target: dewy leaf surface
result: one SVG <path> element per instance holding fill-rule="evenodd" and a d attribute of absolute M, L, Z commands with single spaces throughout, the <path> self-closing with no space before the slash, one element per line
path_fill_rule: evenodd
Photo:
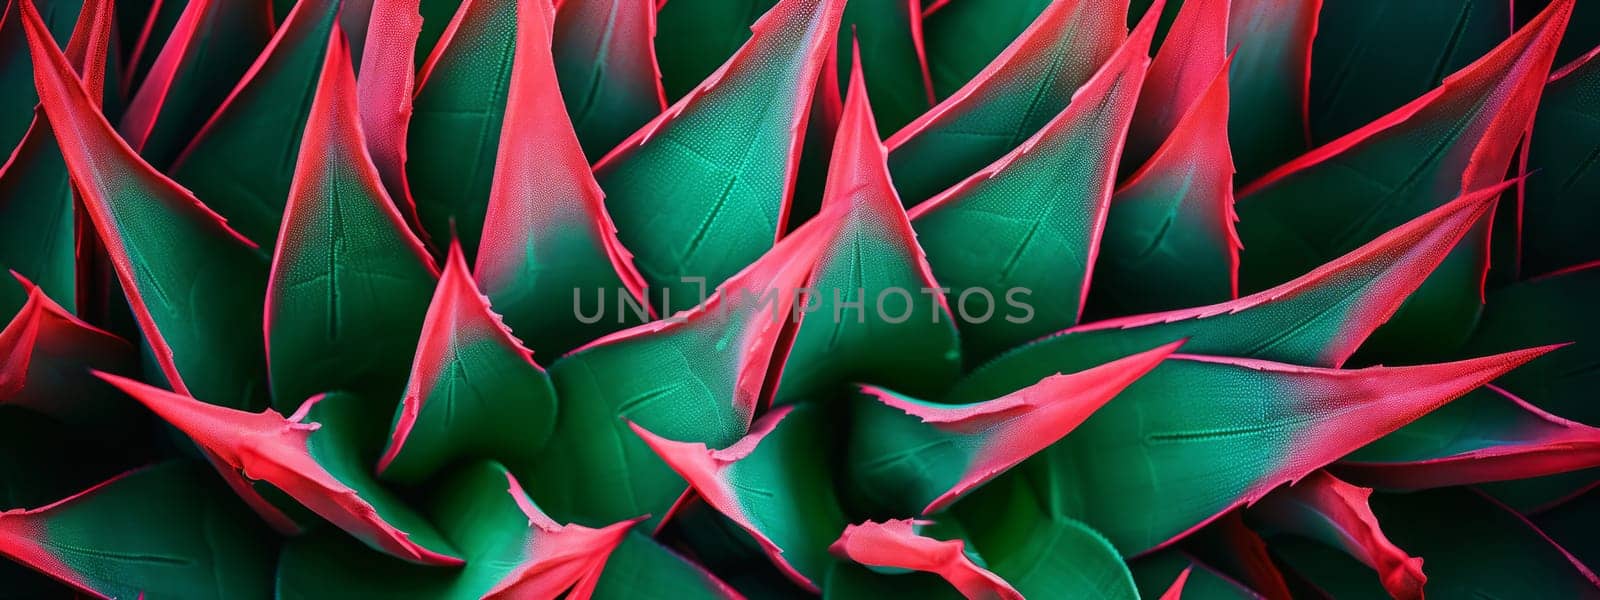
<path fill-rule="evenodd" d="M 518 470 L 529 466 L 556 423 L 556 401 L 549 377 L 505 326 L 472 281 L 458 246 L 453 246 L 425 320 L 401 405 L 397 409 L 388 446 L 378 463 L 378 473 L 385 478 L 414 483 L 435 475 L 444 466 L 469 458 L 494 458 Z"/>
<path fill-rule="evenodd" d="M 965 552 L 965 543 L 960 540 L 939 540 L 919 534 L 916 530 L 922 522 L 910 520 L 889 520 L 884 522 L 866 522 L 847 526 L 830 549 L 837 555 L 871 567 L 914 570 L 935 573 L 968 598 L 994 598 L 1002 600 L 1021 600 L 1024 596 L 998 576 L 975 563 Z"/>
<path fill-rule="evenodd" d="M 1554 416 L 1491 384 L 1472 392 L 1401 429 L 1354 452 L 1332 468 L 1334 472 L 1356 483 L 1387 489 L 1416 489 L 1535 477 L 1600 466 L 1600 429 Z"/>
<path fill-rule="evenodd" d="M 1317 471 L 1295 484 L 1275 491 L 1250 510 L 1249 517 L 1259 525 L 1309 538 L 1341 550 L 1375 570 L 1385 589 L 1395 598 L 1422 598 L 1427 577 L 1423 573 L 1423 562 L 1393 544 L 1384 534 L 1368 503 L 1373 490 L 1355 486 L 1338 479 L 1324 471 Z"/>
<path fill-rule="evenodd" d="M 972 404 L 952 405 L 927 402 L 879 388 L 863 386 L 861 397 L 854 399 L 854 426 L 850 440 L 846 472 L 854 490 L 886 514 L 932 514 L 1063 438 L 1114 397 L 1176 350 L 1179 344 L 1174 343 L 1068 375 L 1056 374 L 1006 396 Z"/>
<path fill-rule="evenodd" d="M 335 0 L 310 0 L 296 4 L 286 21 L 238 85 L 169 169 L 174 179 L 189 188 L 226 219 L 236 230 L 264 247 L 274 244 L 298 163 L 297 158 L 329 44 L 330 31 L 336 23 L 341 3 Z"/>
<path fill-rule="evenodd" d="M 854 70 L 829 169 L 829 180 L 818 219 L 836 228 L 829 245 L 806 286 L 814 295 L 801 309 L 804 315 L 785 363 L 777 398 L 778 403 L 832 397 L 852 382 L 871 382 L 916 395 L 932 395 L 945 389 L 960 372 L 960 357 L 954 317 L 930 270 L 887 172 L 884 147 L 878 138 L 859 62 Z M 892 339 L 896 349 L 886 352 L 884 344 Z"/>
<path fill-rule="evenodd" d="M 65 58 L 49 40 L 44 24 L 30 4 L 23 3 L 23 14 L 44 111 L 52 125 L 71 176 L 100 240 L 104 243 L 162 377 L 176 390 L 204 395 L 228 406 L 259 407 L 266 401 L 261 346 L 250 324 L 258 321 L 265 265 L 259 252 L 186 191 L 139 158 L 103 118 Z"/>
<path fill-rule="evenodd" d="M 749 534 L 779 570 L 803 588 L 816 592 L 830 562 L 828 543 L 848 523 L 833 493 L 832 478 L 824 454 L 814 444 L 825 437 L 828 425 L 819 408 L 807 407 L 783 407 L 767 414 L 753 425 L 749 434 L 724 449 L 709 449 L 705 444 L 677 441 L 661 437 L 633 423 L 633 431 L 679 475 L 686 479 L 694 493 Z"/>
<path fill-rule="evenodd" d="M 888 139 L 890 171 L 907 206 L 916 206 L 1006 156 L 1052 122 L 1126 39 L 1126 3 L 1085 0 L 1057 0 L 1044 10 L 1003 52 L 964 86 Z M 1104 135 L 1122 138 L 1119 133 L 1109 132 Z"/>
<path fill-rule="evenodd" d="M 537 6 L 528 0 L 464 0 L 420 71 L 408 135 L 405 168 L 421 223 L 430 239 L 444 241 L 458 234 L 469 261 L 476 256 L 479 234 L 483 230 L 516 50 L 518 23 L 527 21 L 520 13 Z"/>
<path fill-rule="evenodd" d="M 617 236 L 562 99 L 564 87 L 557 84 L 558 69 L 550 54 L 550 19 L 545 0 L 523 1 L 530 9 L 523 14 L 507 99 L 497 158 L 474 275 L 513 331 L 541 356 L 557 357 L 598 336 L 648 320 L 616 310 L 625 302 L 644 305 L 644 284 Z"/>
<path fill-rule="evenodd" d="M 1032 473 L 1055 512 L 1080 519 L 1104 534 L 1127 557 L 1162 547 L 1233 508 L 1254 502 L 1279 485 L 1294 481 L 1545 352 L 1548 347 L 1435 365 L 1338 370 L 1291 366 L 1259 360 L 1177 355 L 1142 377 L 1101 408 L 1048 453 L 1048 465 Z"/>
<path fill-rule="evenodd" d="M 1525 164 L 1531 174 L 1524 183 L 1520 214 L 1506 217 L 1519 219 L 1520 227 L 1520 274 L 1538 275 L 1586 262 L 1600 260 L 1600 252 L 1592 242 L 1598 233 L 1595 223 L 1600 222 L 1600 58 L 1600 48 L 1557 70 L 1548 83 L 1540 104 L 1531 139 L 1526 145 Z M 1600 12 L 1595 7 L 1587 6 L 1582 10 Z"/>
<path fill-rule="evenodd" d="M 1306 114 L 1311 73 L 1312 45 L 1323 0 L 1231 0 L 1227 47 L 1236 54 L 1230 68 L 1230 114 L 1241 116 L 1230 120 L 1229 137 L 1238 167 L 1240 183 L 1247 182 L 1308 148 Z"/>
<path fill-rule="evenodd" d="M 1034 135 L 989 166 L 911 210 L 910 217 L 938 281 L 951 289 L 961 320 L 963 349 L 969 362 L 985 360 L 1015 345 L 1076 324 L 1081 316 L 1113 191 L 1121 147 L 1150 60 L 1147 55 L 1160 7 L 1159 1 L 1118 51 L 1074 95 L 1073 101 Z M 929 172 L 947 171 L 942 166 L 922 165 Z M 987 313 L 964 303 L 973 298 L 972 306 L 985 306 Z"/>
<path fill-rule="evenodd" d="M 1378 238 L 1344 256 L 1280 286 L 1225 303 L 1096 322 L 1076 327 L 1011 351 L 968 375 L 945 396 L 948 401 L 969 402 L 1007 393 L 1053 373 L 1076 370 L 1185 337 L 1186 351 L 1328 367 L 1339 367 L 1449 253 L 1454 246 L 1493 205 L 1500 189 L 1492 189 L 1463 196 Z"/>
<path fill-rule="evenodd" d="M 48 575 L 89 596 L 111 598 L 159 597 L 207 599 L 266 599 L 271 588 L 273 541 L 241 504 L 197 464 L 173 462 L 132 471 L 45 507 L 0 511 L 0 554 Z"/>
<path fill-rule="evenodd" d="M 361 136 L 356 101 L 356 86 L 343 36 L 334 26 L 311 106 L 276 249 L 267 294 L 265 325 L 274 406 L 285 411 L 313 395 L 331 390 L 357 391 L 373 406 L 375 418 L 390 415 L 403 385 L 437 276 L 432 260 L 404 223 L 383 188 Z"/>
<path fill-rule="evenodd" d="M 584 155 L 598 159 L 666 108 L 654 42 L 656 35 L 656 0 L 575 0 L 561 2 L 557 9 L 552 51 L 568 113 L 581 141 Z"/>
<path fill-rule="evenodd" d="M 761 256 L 785 228 L 813 92 L 845 5 L 841 0 L 782 0 L 753 26 L 754 34 L 719 70 L 600 160 L 594 167 L 622 243 L 636 255 L 636 264 L 651 288 L 651 303 L 664 315 L 698 302 L 698 293 L 718 284 Z M 683 278 L 703 278 L 703 286 Z"/>
<path fill-rule="evenodd" d="M 1090 314 L 1111 312 L 1117 315 L 1144 313 L 1233 300 L 1237 297 L 1239 246 L 1233 209 L 1233 164 L 1227 138 L 1228 107 L 1227 66 L 1226 61 L 1152 157 L 1112 197 L 1086 309 Z"/>
<path fill-rule="evenodd" d="M 451 566 L 463 564 L 457 550 L 427 520 L 372 478 L 370 462 L 357 446 L 376 429 L 363 418 L 362 399 L 346 394 L 317 395 L 309 399 L 288 419 L 272 409 L 254 413 L 217 406 L 120 377 L 100 373 L 100 377 L 121 389 L 217 458 L 221 465 L 272 487 L 376 550 L 417 564 Z"/>
<path fill-rule="evenodd" d="M 1276 284 L 1434 208 L 1453 197 L 1494 185 L 1504 178 L 1515 148 L 1529 127 L 1572 3 L 1564 0 L 1553 5 L 1491 53 L 1447 78 L 1439 88 L 1366 126 L 1280 167 L 1239 191 L 1240 234 L 1245 247 L 1262 249 L 1258 252 L 1243 251 L 1240 282 L 1246 291 Z M 1483 221 L 1375 339 L 1378 355 L 1446 353 L 1460 343 L 1481 309 L 1481 292 L 1488 261 L 1489 225 Z"/>

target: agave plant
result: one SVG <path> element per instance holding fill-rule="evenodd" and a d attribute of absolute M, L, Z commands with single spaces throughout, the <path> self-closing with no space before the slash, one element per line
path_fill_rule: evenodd
<path fill-rule="evenodd" d="M 0 228 L 0 314 L 0 573 L 0 597 L 203 598 L 1127 598 L 1600 597 L 1600 403 L 1600 319 L 1600 5 L 1560 0 L 886 0 L 5 0 L 0 42 Z"/>

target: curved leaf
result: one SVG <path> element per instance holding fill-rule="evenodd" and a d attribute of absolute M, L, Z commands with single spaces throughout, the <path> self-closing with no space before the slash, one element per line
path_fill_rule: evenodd
<path fill-rule="evenodd" d="M 736 600 L 742 597 L 737 592 L 700 566 L 664 547 L 645 535 L 633 531 L 612 552 L 592 597 L 601 600 Z"/>
<path fill-rule="evenodd" d="M 663 315 L 682 309 L 699 285 L 684 278 L 701 278 L 711 286 L 721 282 L 758 258 L 785 228 L 813 91 L 844 8 L 841 0 L 783 0 L 754 25 L 754 36 L 719 69 L 686 96 L 619 145 L 594 166 L 622 243 L 636 254 L 636 264 L 656 296 L 649 299 Z"/>
<path fill-rule="evenodd" d="M 476 256 L 480 234 L 483 230 L 516 50 L 518 24 L 532 21 L 520 13 L 550 9 L 547 3 L 541 8 L 532 0 L 464 0 L 419 73 L 409 130 L 404 165 L 421 224 L 430 239 L 445 240 L 458 234 L 469 261 Z"/>
<path fill-rule="evenodd" d="M 1422 598 L 1427 577 L 1422 572 L 1423 561 L 1407 554 L 1387 539 L 1367 502 L 1373 490 L 1355 486 L 1338 479 L 1324 471 L 1317 471 L 1302 480 L 1268 495 L 1248 513 L 1252 521 L 1277 530 L 1303 536 L 1342 550 L 1376 571 L 1385 589 L 1395 598 Z"/>
<path fill-rule="evenodd" d="M 383 189 L 360 134 L 354 79 L 342 33 L 334 26 L 309 114 L 277 243 L 266 297 L 265 326 L 274 406 L 284 411 L 312 395 L 331 390 L 358 391 L 379 416 L 393 414 L 393 400 L 399 396 L 437 275 L 431 259 L 405 225 Z"/>
<path fill-rule="evenodd" d="M 238 85 L 169 168 L 173 178 L 192 190 L 241 233 L 265 247 L 273 245 L 298 166 L 296 161 L 328 49 L 330 32 L 338 18 L 340 2 L 333 0 L 297 2 L 286 21 Z"/>
<path fill-rule="evenodd" d="M 929 395 L 942 391 L 960 372 L 960 356 L 953 315 L 934 279 L 886 170 L 884 145 L 879 141 L 859 61 L 854 71 L 834 147 L 820 220 L 836 228 L 827 250 L 805 286 L 814 296 L 800 308 L 802 320 L 784 364 L 776 400 L 780 404 L 816 397 L 830 397 L 852 382 L 873 382 L 912 394 Z M 898 350 L 885 353 L 883 343 L 894 339 Z"/>
<path fill-rule="evenodd" d="M 1170 30 L 1150 66 L 1128 133 L 1120 170 L 1125 175 L 1141 168 L 1165 144 L 1174 144 L 1169 139 L 1185 120 L 1198 118 L 1189 115 L 1197 112 L 1196 105 L 1203 101 L 1210 103 L 1220 102 L 1221 106 L 1208 110 L 1207 127 L 1221 127 L 1222 148 L 1226 148 L 1227 130 L 1227 74 L 1229 50 L 1226 46 L 1230 0 L 1191 0 L 1182 3 Z M 1211 97 L 1220 94 L 1220 101 Z"/>
<path fill-rule="evenodd" d="M 643 305 L 644 283 L 632 264 L 630 254 L 617 242 L 615 230 L 602 202 L 603 198 L 567 116 L 550 53 L 549 14 L 535 8 L 526 14 L 517 33 L 516 51 L 494 173 L 474 275 L 512 329 L 540 355 L 559 356 L 600 335 L 648 320 L 621 312 L 607 317 L 608 297 L 615 295 L 617 308 L 626 300 Z M 599 308 L 591 320 L 584 301 L 593 296 Z M 537 0 L 528 6 L 540 7 L 545 0 Z"/>
<path fill-rule="evenodd" d="M 751 36 L 751 25 L 777 4 L 779 0 L 676 0 L 669 2 L 658 1 L 658 32 L 655 43 L 667 99 L 674 100 L 681 98 L 690 92 L 728 60 Z"/>
<path fill-rule="evenodd" d="M 1108 312 L 1117 316 L 1229 301 L 1237 298 L 1239 248 L 1233 209 L 1232 160 L 1227 138 L 1228 103 L 1226 62 L 1147 163 L 1113 194 L 1086 310 L 1091 314 Z"/>
<path fill-rule="evenodd" d="M 418 236 L 424 235 L 406 175 L 407 147 L 406 140 L 413 108 L 414 58 L 420 31 L 424 24 L 420 13 L 421 0 L 373 0 L 371 21 L 381 26 L 369 29 L 358 70 L 357 91 L 362 133 L 383 186 Z"/>
<path fill-rule="evenodd" d="M 1130 566 L 1143 597 L 1156 597 L 1162 600 L 1256 600 L 1263 597 L 1248 588 L 1189 555 L 1177 550 L 1166 550 L 1132 561 Z"/>
<path fill-rule="evenodd" d="M 1074 95 L 1074 101 L 1033 136 L 994 163 L 915 208 L 909 214 L 938 280 L 957 294 L 964 352 L 970 361 L 985 360 L 1015 345 L 1076 324 L 1082 313 L 1114 185 L 1121 145 L 1149 62 L 1147 54 L 1160 6 L 1158 2 L 1117 52 Z M 973 290 L 981 291 L 989 310 L 984 318 L 968 318 L 964 301 Z M 1022 315 L 1008 314 L 995 318 L 1002 297 L 1010 308 L 1027 306 Z M 923 165 L 932 173 L 946 170 L 932 165 Z"/>
<path fill-rule="evenodd" d="M 889 520 L 881 523 L 869 521 L 858 525 L 848 525 L 830 548 L 834 554 L 870 567 L 906 569 L 937 574 L 968 598 L 996 598 L 1002 600 L 1021 600 L 1023 596 L 1000 577 L 974 563 L 967 554 L 963 540 L 942 541 L 919 534 L 916 529 L 925 522 L 906 520 Z"/>
<path fill-rule="evenodd" d="M 1462 485 L 1549 475 L 1600 466 L 1600 429 L 1553 416 L 1493 385 L 1485 386 L 1354 452 L 1332 468 L 1334 472 L 1357 483 L 1388 489 L 1413 489 Z"/>
<path fill-rule="evenodd" d="M 105 598 L 162 597 L 207 599 L 268 598 L 271 587 L 273 544 L 245 509 L 195 463 L 168 463 L 124 474 L 68 498 L 37 509 L 0 511 L 0 554 L 64 582 L 86 595 Z"/>
<path fill-rule="evenodd" d="M 654 45 L 656 30 L 656 2 L 652 0 L 573 0 L 560 2 L 556 15 L 552 51 L 567 111 L 581 141 L 584 156 L 599 158 L 665 109 L 666 103 Z"/>
<path fill-rule="evenodd" d="M 1586 566 L 1600 563 L 1600 543 L 1592 534 L 1596 526 L 1596 517 L 1600 515 L 1600 494 L 1591 490 L 1556 507 L 1533 516 L 1533 522 L 1552 539 Z"/>
<path fill-rule="evenodd" d="M 1177 355 L 1142 377 L 1101 408 L 1048 453 L 1048 469 L 1039 469 L 1037 484 L 1056 513 L 1078 518 L 1106 535 L 1126 557 L 1159 548 L 1233 508 L 1254 502 L 1281 484 L 1294 481 L 1551 349 L 1538 348 L 1464 361 L 1432 365 L 1341 370 L 1299 367 L 1257 360 Z"/>
<path fill-rule="evenodd" d="M 1056 0 L 1015 0 L 1004 2 L 977 0 L 923 0 L 924 7 L 923 24 L 927 45 L 929 69 L 935 92 L 939 98 L 947 98 L 978 74 L 1028 28 L 1030 24 Z"/>
<path fill-rule="evenodd" d="M 1527 130 L 1573 2 L 1558 2 L 1488 55 L 1449 77 L 1441 87 L 1364 127 L 1281 166 L 1239 192 L 1240 233 L 1245 247 L 1263 249 L 1262 253 L 1244 252 L 1240 278 L 1244 289 L 1259 289 L 1276 283 L 1358 245 L 1461 194 L 1495 185 L 1505 174 L 1514 149 Z M 1462 341 L 1481 310 L 1481 291 L 1487 266 L 1489 225 L 1485 221 L 1476 228 L 1374 340 L 1380 357 L 1448 353 Z"/>
<path fill-rule="evenodd" d="M 858 492 L 886 514 L 933 514 L 1065 436 L 1107 402 L 1174 352 L 1180 344 L 1173 343 L 1068 375 L 1054 375 L 1015 392 L 989 401 L 963 405 L 934 404 L 875 387 L 862 386 L 863 398 L 856 400 L 846 473 Z"/>
<path fill-rule="evenodd" d="M 1053 373 L 1080 369 L 1183 337 L 1189 351 L 1333 367 L 1341 365 L 1379 324 L 1386 320 L 1481 217 L 1492 208 L 1498 189 L 1464 196 L 1382 236 L 1344 256 L 1283 285 L 1236 300 L 1209 306 L 1107 320 L 1076 327 L 1014 350 L 971 373 L 946 395 L 947 401 L 973 401 L 1009 392 Z"/>
<path fill-rule="evenodd" d="M 1060 118 L 1058 114 L 1125 41 L 1126 3 L 1083 0 L 1057 0 L 1043 11 L 995 60 L 948 98 L 890 137 L 886 143 L 890 151 L 889 167 L 906 206 L 917 205 L 995 163 Z M 1121 140 L 1120 127 L 1113 131 L 1091 131 Z M 1094 155 L 1112 160 L 1116 153 L 1101 153 Z"/>
<path fill-rule="evenodd" d="M 1586 300 L 1600 295 L 1600 263 L 1555 273 L 1501 289 L 1489 296 L 1484 316 L 1461 353 L 1481 353 L 1540 344 L 1577 342 L 1570 347 L 1499 380 L 1496 384 L 1541 409 L 1584 423 L 1600 423 L 1600 406 L 1590 400 L 1595 385 L 1600 384 L 1600 373 L 1593 368 L 1600 345 L 1600 322 L 1593 318 L 1593 305 Z"/>
<path fill-rule="evenodd" d="M 1310 141 L 1307 120 L 1313 41 L 1323 0 L 1231 0 L 1227 46 L 1235 53 L 1230 69 L 1230 114 L 1241 116 L 1230 120 L 1229 134 L 1240 181 L 1248 181 L 1306 150 Z"/>
<path fill-rule="evenodd" d="M 385 478 L 414 484 L 437 473 L 444 466 L 468 457 L 495 458 L 518 470 L 529 466 L 556 423 L 556 401 L 549 377 L 499 319 L 471 279 L 459 247 L 454 244 L 425 319 L 406 390 L 396 414 L 387 448 L 378 463 L 377 472 Z"/>
<path fill-rule="evenodd" d="M 30 128 L 39 97 L 32 84 L 33 67 L 27 58 L 29 43 L 23 28 L 21 0 L 14 0 L 6 2 L 6 8 L 0 16 L 0 88 L 7 92 L 0 100 L 0 150 L 14 148 Z M 68 43 L 78 17 L 85 2 L 81 0 L 40 0 L 35 3 L 54 40 L 58 45 Z"/>
<path fill-rule="evenodd" d="M 831 561 L 827 548 L 833 534 L 847 524 L 832 491 L 831 476 L 821 455 L 814 446 L 826 426 L 816 408 L 781 407 L 754 423 L 749 434 L 724 449 L 712 450 L 702 443 L 677 441 L 661 437 L 636 424 L 628 423 L 635 433 L 678 474 L 685 479 L 696 494 L 751 535 L 781 572 L 813 593 Z"/>
<path fill-rule="evenodd" d="M 967 539 L 988 568 L 1026 597 L 1099 598 L 1109 600 L 1133 600 L 1140 597 L 1131 573 L 1118 552 L 1102 535 L 1076 520 L 1046 513 L 1028 483 L 1020 477 L 1009 477 L 986 486 L 952 508 Z"/>
<path fill-rule="evenodd" d="M 371 548 L 417 564 L 434 565 L 459 565 L 463 562 L 454 547 L 425 519 L 377 482 L 359 448 L 363 439 L 371 437 L 373 426 L 363 421 L 361 398 L 339 394 L 312 396 L 288 419 L 272 409 L 253 413 L 207 404 L 186 395 L 172 393 L 124 378 L 100 373 L 100 377 L 131 396 L 217 458 L 226 467 L 271 486 L 362 541 Z"/>
<path fill-rule="evenodd" d="M 878 130 L 882 135 L 892 134 L 929 109 L 934 104 L 934 95 L 924 43 L 922 25 L 923 0 L 880 0 L 868 2 L 854 2 L 847 5 L 840 31 L 850 30 L 851 36 L 839 35 L 837 52 L 843 57 L 855 46 L 865 61 L 855 61 L 874 76 L 865 86 L 871 91 L 872 111 L 876 116 Z M 836 74 L 843 81 L 848 81 L 852 75 L 842 63 Z"/>
<path fill-rule="evenodd" d="M 1600 95 L 1593 91 L 1600 88 L 1600 52 L 1598 48 L 1556 72 L 1551 78 L 1542 97 L 1531 138 L 1525 147 L 1525 167 L 1531 174 L 1523 183 L 1520 214 L 1514 216 L 1520 224 L 1520 273 L 1541 274 L 1578 264 L 1600 259 L 1600 253 L 1594 247 L 1595 224 L 1600 217 L 1600 150 Z"/>
<path fill-rule="evenodd" d="M 26 303 L 0 332 L 0 374 L 0 405 L 15 406 L 49 416 L 64 423 L 119 437 L 118 432 L 128 427 L 128 414 L 109 388 L 87 376 L 90 369 L 121 374 L 133 374 L 137 361 L 132 346 L 126 341 L 76 318 L 46 295 L 42 288 L 29 285 Z"/>

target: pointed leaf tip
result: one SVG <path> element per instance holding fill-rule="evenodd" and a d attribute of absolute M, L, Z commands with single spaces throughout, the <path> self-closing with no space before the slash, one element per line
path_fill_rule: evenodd
<path fill-rule="evenodd" d="M 1269 494 L 1248 512 L 1251 520 L 1277 530 L 1308 537 L 1340 549 L 1376 571 L 1383 586 L 1394 599 L 1421 599 L 1427 579 L 1423 571 L 1423 560 L 1409 555 L 1390 541 L 1384 534 L 1368 503 L 1373 490 L 1354 486 L 1320 470 L 1295 483 Z"/>
<path fill-rule="evenodd" d="M 835 556 L 872 567 L 904 569 L 934 573 L 944 579 L 967 598 L 994 598 L 1002 600 L 1022 600 L 1023 596 L 1007 582 L 974 562 L 966 553 L 965 543 L 961 540 L 939 540 L 919 534 L 916 529 L 928 522 L 911 520 L 890 520 L 882 522 L 869 521 L 846 526 L 840 536 L 829 548 Z"/>

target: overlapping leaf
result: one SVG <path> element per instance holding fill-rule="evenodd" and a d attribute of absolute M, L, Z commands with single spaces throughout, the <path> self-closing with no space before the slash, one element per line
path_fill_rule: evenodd
<path fill-rule="evenodd" d="M 1310 538 L 1342 550 L 1376 571 L 1383 586 L 1393 598 L 1421 598 L 1427 581 L 1422 569 L 1423 561 L 1407 554 L 1385 537 L 1377 519 L 1368 505 L 1372 490 L 1351 485 L 1319 470 L 1297 483 L 1270 494 L 1251 510 L 1250 516 L 1265 527 Z"/>
<path fill-rule="evenodd" d="M 922 30 L 923 0 L 889 0 L 885 1 L 848 3 L 840 30 L 853 33 L 838 36 L 838 56 L 847 56 L 853 44 L 858 45 L 863 61 L 857 61 L 864 70 L 874 75 L 866 84 L 872 95 L 872 106 L 881 135 L 892 134 L 929 109 L 935 101 Z M 842 80 L 848 80 L 850 75 L 842 60 L 837 75 Z"/>
<path fill-rule="evenodd" d="M 598 159 L 667 107 L 654 45 L 656 27 L 656 2 L 652 0 L 578 0 L 558 4 L 552 50 L 555 57 L 557 74 L 566 104 L 586 156 Z"/>
<path fill-rule="evenodd" d="M 1219 86 L 1223 89 L 1220 109 L 1212 109 L 1210 120 L 1220 113 L 1221 139 L 1227 139 L 1227 105 L 1225 76 L 1215 76 L 1220 71 L 1227 72 L 1229 0 L 1191 0 L 1182 2 L 1175 21 L 1151 64 L 1128 134 L 1120 170 L 1125 174 L 1139 169 L 1165 144 L 1170 144 L 1169 138 L 1194 111 L 1196 104 L 1210 97 Z"/>
<path fill-rule="evenodd" d="M 1600 86 L 1600 47 L 1552 74 L 1540 104 L 1531 139 L 1525 146 L 1524 167 L 1533 173 L 1525 180 L 1519 214 L 1507 216 L 1518 220 L 1520 273 L 1524 275 L 1539 275 L 1585 262 L 1600 260 L 1600 252 L 1594 249 L 1594 224 L 1600 213 L 1600 171 L 1596 166 L 1600 152 L 1600 95 L 1595 92 Z"/>
<path fill-rule="evenodd" d="M 840 556 L 871 567 L 905 569 L 935 573 L 968 598 L 996 598 L 1004 600 L 1021 600 L 1024 596 L 998 576 L 976 564 L 966 553 L 964 542 L 959 540 L 939 540 L 921 535 L 916 531 L 920 522 L 908 520 L 890 520 L 880 523 L 871 521 L 846 527 L 838 540 L 831 547 L 832 552 Z"/>
<path fill-rule="evenodd" d="M 137 362 L 131 345 L 116 336 L 76 318 L 46 295 L 41 287 L 29 286 L 26 303 L 0 332 L 0 405 L 16 406 L 46 415 L 60 421 L 118 437 L 116 430 L 127 427 L 127 411 L 120 410 L 121 402 L 111 400 L 110 390 L 86 377 L 89 369 L 131 375 Z"/>
<path fill-rule="evenodd" d="M 927 45 L 929 68 L 935 91 L 940 98 L 949 97 L 1004 51 L 1055 0 L 1020 0 L 998 3 L 979 0 L 925 0 L 923 24 Z"/>
<path fill-rule="evenodd" d="M 1230 114 L 1250 117 L 1230 119 L 1229 136 L 1237 164 L 1241 183 L 1249 181 L 1307 149 L 1309 143 L 1307 122 L 1313 39 L 1316 33 L 1318 16 L 1323 0 L 1231 0 L 1227 47 L 1236 54 L 1230 68 Z"/>

